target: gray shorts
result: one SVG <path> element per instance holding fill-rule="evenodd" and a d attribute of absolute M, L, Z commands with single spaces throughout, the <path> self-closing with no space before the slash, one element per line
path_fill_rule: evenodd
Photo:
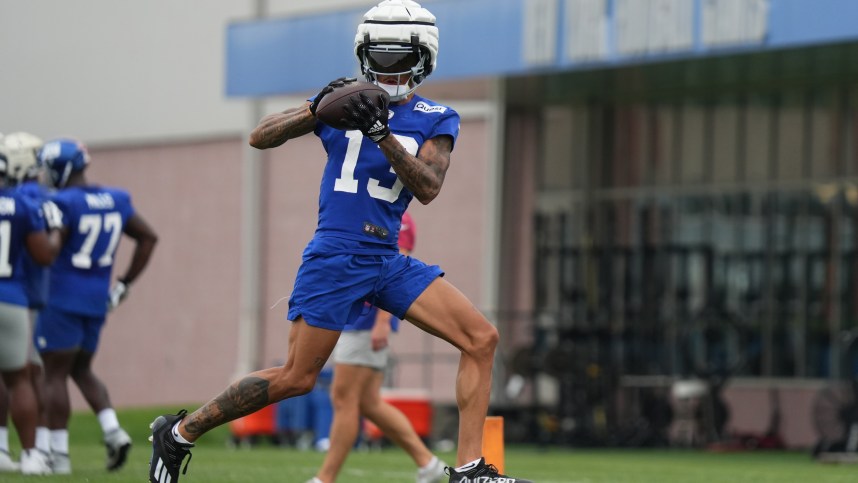
<path fill-rule="evenodd" d="M 387 366 L 389 355 L 389 347 L 376 351 L 372 351 L 371 330 L 359 330 L 357 331 L 343 331 L 340 336 L 333 353 L 333 361 L 337 364 L 344 364 L 368 367 L 381 371 L 383 371 Z"/>
<path fill-rule="evenodd" d="M 29 315 L 27 307 L 0 302 L 0 371 L 11 371 L 23 368 L 27 363 L 29 350 L 32 345 L 32 335 Z"/>
<path fill-rule="evenodd" d="M 39 352 L 36 348 L 34 339 L 32 335 L 35 331 L 36 320 L 38 319 L 38 310 L 30 309 L 28 313 L 30 321 L 30 328 L 31 330 L 29 338 L 28 360 L 29 364 L 41 366 L 43 365 Z"/>

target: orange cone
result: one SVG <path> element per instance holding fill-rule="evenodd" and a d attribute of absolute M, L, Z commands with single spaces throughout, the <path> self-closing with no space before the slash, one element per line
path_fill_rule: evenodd
<path fill-rule="evenodd" d="M 501 474 L 505 474 L 504 467 L 504 425 L 502 416 L 487 416 L 484 424 L 482 446 L 482 452 L 487 464 L 491 464 L 495 466 Z"/>

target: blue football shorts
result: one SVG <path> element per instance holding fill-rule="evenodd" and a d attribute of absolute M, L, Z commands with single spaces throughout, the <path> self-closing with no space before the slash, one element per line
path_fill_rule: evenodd
<path fill-rule="evenodd" d="M 365 300 L 403 320 L 409 307 L 436 278 L 445 274 L 439 266 L 426 264 L 418 259 L 400 254 L 390 255 L 365 255 L 344 254 L 323 256 L 315 255 L 305 257 L 299 269 L 289 304 L 288 319 L 294 321 L 301 315 L 310 326 L 341 331 L 344 325 L 355 320 L 364 308 Z"/>
<path fill-rule="evenodd" d="M 89 316 L 72 313 L 49 305 L 40 311 L 37 321 L 34 335 L 36 348 L 40 352 L 46 352 L 79 349 L 91 353 L 95 353 L 100 338 L 100 334 L 105 322 L 105 316 Z"/>

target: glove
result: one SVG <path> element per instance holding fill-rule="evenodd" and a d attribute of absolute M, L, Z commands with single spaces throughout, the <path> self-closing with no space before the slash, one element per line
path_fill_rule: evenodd
<path fill-rule="evenodd" d="M 56 204 L 51 201 L 45 201 L 42 205 L 42 209 L 45 220 L 49 230 L 55 230 L 63 227 L 63 214 Z"/>
<path fill-rule="evenodd" d="M 315 116 L 317 108 L 322 98 L 327 94 L 333 91 L 335 88 L 342 87 L 350 83 L 356 82 L 357 78 L 347 77 L 341 77 L 333 81 L 332 81 L 319 92 L 312 102 L 309 108 L 311 113 Z"/>
<path fill-rule="evenodd" d="M 388 120 L 389 116 L 388 105 L 389 100 L 380 93 L 374 101 L 362 91 L 356 96 L 349 97 L 350 105 L 343 108 L 349 117 L 343 120 L 344 124 L 348 125 L 350 129 L 355 129 L 360 130 L 363 134 L 377 144 L 384 139 L 390 134 L 390 130 L 388 126 Z"/>
<path fill-rule="evenodd" d="M 128 294 L 129 286 L 122 281 L 116 281 L 118 282 L 114 285 L 109 294 L 108 305 L 108 310 L 113 310 L 126 298 Z"/>

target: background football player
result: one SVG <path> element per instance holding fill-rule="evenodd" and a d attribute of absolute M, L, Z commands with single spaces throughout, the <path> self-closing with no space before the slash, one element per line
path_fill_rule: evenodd
<path fill-rule="evenodd" d="M 28 352 L 31 347 L 31 325 L 29 319 L 24 273 L 21 269 L 20 259 L 25 250 L 37 264 L 49 265 L 59 253 L 60 237 L 58 231 L 59 219 L 55 209 L 50 211 L 52 216 L 46 218 L 41 206 L 7 183 L 9 158 L 5 142 L 0 145 L 0 250 L 0 372 L 8 393 L 10 415 L 17 430 L 22 449 L 19 468 L 22 473 L 39 475 L 52 473 L 48 455 L 35 448 L 36 430 L 39 414 L 39 407 L 29 370 Z"/>
<path fill-rule="evenodd" d="M 4 142 L 8 152 L 7 184 L 13 185 L 29 199 L 40 206 L 50 198 L 50 190 L 41 182 L 42 164 L 38 158 L 38 153 L 44 142 L 37 136 L 24 132 L 17 132 L 8 135 Z M 26 251 L 21 258 L 21 267 L 23 271 L 31 325 L 34 328 L 38 313 L 44 306 L 47 300 L 49 268 L 36 263 Z M 36 430 L 36 448 L 46 454 L 50 453 L 50 439 L 43 399 L 43 390 L 44 382 L 42 361 L 34 345 L 31 336 L 28 357 L 30 374 L 36 394 L 39 412 L 39 420 Z"/>
<path fill-rule="evenodd" d="M 45 364 L 45 399 L 51 436 L 52 461 L 55 474 L 71 473 L 68 445 L 68 426 L 70 407 L 67 380 L 70 376 L 98 418 L 102 428 L 107 452 L 107 470 L 116 470 L 124 464 L 132 444 L 129 436 L 120 426 L 105 384 L 92 372 L 92 364 L 108 310 L 116 307 L 148 263 L 157 240 L 155 232 L 132 205 L 129 193 L 122 189 L 88 184 L 85 173 L 90 160 L 84 144 L 72 139 L 56 139 L 45 143 L 39 154 L 53 186 L 59 191 L 51 198 L 62 213 L 62 249 L 51 269 L 48 303 L 39 315 L 36 332 L 37 347 Z M 110 288 L 115 253 L 123 234 L 133 239 L 135 244 L 130 264 L 114 286 Z"/>

